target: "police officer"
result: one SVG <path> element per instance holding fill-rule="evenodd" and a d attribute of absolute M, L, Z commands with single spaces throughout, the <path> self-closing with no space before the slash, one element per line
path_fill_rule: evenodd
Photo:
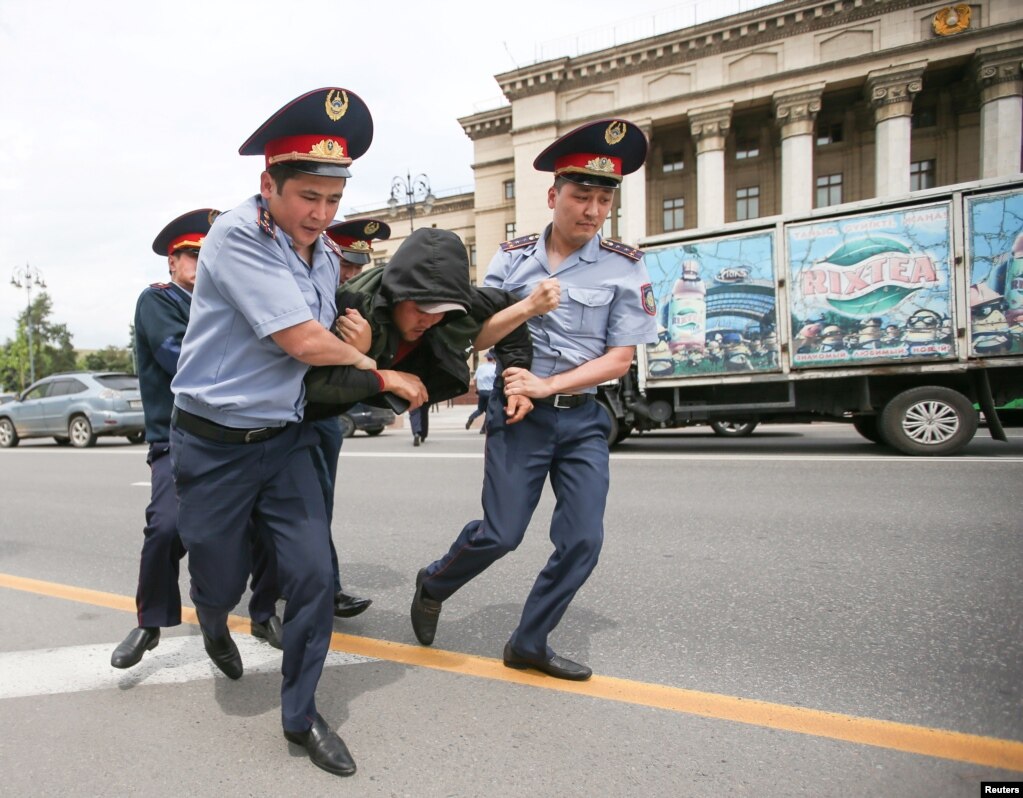
<path fill-rule="evenodd" d="M 169 457 L 169 433 L 173 399 L 171 380 L 176 371 L 181 343 L 187 325 L 199 249 L 219 211 L 203 208 L 186 213 L 168 223 L 155 238 L 152 246 L 154 253 L 167 258 L 171 282 L 152 284 L 139 295 L 134 319 L 136 366 L 139 376 L 149 449 L 147 461 L 151 469 L 151 499 L 147 508 L 136 598 L 138 624 L 116 648 L 111 657 L 111 666 L 118 668 L 129 668 L 137 664 L 146 652 L 158 646 L 161 628 L 179 625 L 181 621 L 181 603 L 178 585 L 180 559 L 186 554 L 177 530 L 177 504 Z M 269 610 L 262 613 L 255 607 L 266 603 L 258 590 L 253 595 L 250 610 L 255 630 L 279 648 L 275 634 L 281 625 L 273 610 L 275 595 L 270 598 Z"/>
<path fill-rule="evenodd" d="M 323 234 L 337 211 L 352 161 L 364 153 L 372 140 L 372 118 L 362 98 L 344 88 L 325 88 L 306 93 L 275 113 L 239 149 L 241 155 L 262 155 L 266 161 L 258 194 L 216 219 L 199 257 L 192 312 L 173 386 L 175 403 L 171 432 L 171 456 L 179 502 L 179 531 L 189 554 L 191 592 L 208 656 L 230 679 L 243 674 L 241 658 L 227 628 L 228 614 L 242 595 L 248 568 L 246 522 L 252 517 L 261 536 L 273 546 L 281 593 L 285 598 L 281 703 L 284 737 L 305 748 L 313 764 L 339 776 L 355 773 L 355 764 L 345 744 L 316 711 L 315 692 L 332 635 L 332 586 L 326 513 L 310 453 L 316 437 L 311 425 L 301 424 L 304 406 L 303 376 L 310 365 L 341 364 L 373 369 L 373 361 L 327 331 L 335 317 L 335 290 L 339 282 L 339 263 Z"/>
<path fill-rule="evenodd" d="M 340 285 L 359 275 L 365 266 L 372 261 L 372 240 L 387 240 L 390 235 L 390 225 L 375 219 L 364 219 L 335 223 L 326 230 L 326 234 L 338 247 L 340 259 Z M 342 431 L 337 416 L 311 421 L 320 439 L 313 453 L 314 464 L 327 507 L 328 524 L 332 523 L 334 496 L 339 454 L 343 443 Z M 371 605 L 372 600 L 346 594 L 341 583 L 336 549 L 331 537 L 330 548 L 334 579 L 334 616 L 348 618 L 359 615 Z"/>
<path fill-rule="evenodd" d="M 525 601 L 519 625 L 503 649 L 504 665 L 517 669 L 532 668 L 558 678 L 584 681 L 592 675 L 589 667 L 556 655 L 547 639 L 596 564 L 603 538 L 603 517 L 609 483 L 607 436 L 610 422 L 594 397 L 597 384 L 623 375 L 631 365 L 635 345 L 656 341 L 655 302 L 640 252 L 599 235 L 623 175 L 637 170 L 645 160 L 648 142 L 638 127 L 624 120 L 608 119 L 582 126 L 557 140 L 534 160 L 534 168 L 556 175 L 546 197 L 554 219 L 542 235 L 531 235 L 503 244 L 488 268 L 485 285 L 505 288 L 522 297 L 538 282 L 555 276 L 560 281 L 561 301 L 555 310 L 529 320 L 534 350 L 532 368 L 505 367 L 488 403 L 483 502 L 484 519 L 468 522 L 446 555 L 419 571 L 411 609 L 412 626 L 417 639 L 426 646 L 433 642 L 442 602 L 521 541 L 548 477 L 557 498 L 549 534 L 556 548 Z M 531 397 L 536 409 L 516 425 L 506 423 L 502 402 L 520 396 Z"/>

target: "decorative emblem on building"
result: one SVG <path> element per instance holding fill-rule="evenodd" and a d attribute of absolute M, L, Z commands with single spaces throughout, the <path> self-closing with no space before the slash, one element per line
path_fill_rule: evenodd
<path fill-rule="evenodd" d="M 586 169 L 608 173 L 615 173 L 614 162 L 608 157 L 602 156 L 590 160 L 586 164 Z"/>
<path fill-rule="evenodd" d="M 613 121 L 608 127 L 605 133 L 605 140 L 610 145 L 615 145 L 621 141 L 625 136 L 627 130 L 625 124 L 620 121 Z"/>
<path fill-rule="evenodd" d="M 342 118 L 348 110 L 349 100 L 347 94 L 344 90 L 332 90 L 327 93 L 325 104 L 326 115 L 332 120 L 336 122 Z"/>
<path fill-rule="evenodd" d="M 366 224 L 364 228 L 364 234 L 368 236 L 374 235 L 379 229 L 379 223 L 372 221 Z"/>
<path fill-rule="evenodd" d="M 969 28 L 971 15 L 971 7 L 966 4 L 959 4 L 943 8 L 936 12 L 932 21 L 932 27 L 935 34 L 939 36 L 947 36 L 962 32 Z"/>
<path fill-rule="evenodd" d="M 345 158 L 343 146 L 338 142 L 332 139 L 325 139 L 310 148 L 309 155 L 332 160 L 342 160 Z"/>

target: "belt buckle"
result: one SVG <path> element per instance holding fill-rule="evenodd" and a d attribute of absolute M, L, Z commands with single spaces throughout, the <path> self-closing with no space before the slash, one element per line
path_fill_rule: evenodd
<path fill-rule="evenodd" d="M 574 405 L 570 403 L 574 396 L 570 394 L 555 394 L 553 406 L 557 409 L 571 409 Z M 569 402 L 563 405 L 559 402 L 563 399 Z"/>
<path fill-rule="evenodd" d="M 245 434 L 243 441 L 246 443 L 257 442 L 264 439 L 263 437 L 256 437 L 265 435 L 270 428 L 267 427 L 248 430 Z"/>

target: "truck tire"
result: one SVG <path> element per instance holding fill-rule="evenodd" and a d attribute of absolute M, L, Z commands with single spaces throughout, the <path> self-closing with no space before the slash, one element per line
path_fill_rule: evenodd
<path fill-rule="evenodd" d="M 746 421 L 742 422 L 722 420 L 709 421 L 709 425 L 715 434 L 724 437 L 746 437 L 752 434 L 759 422 L 755 421 Z"/>
<path fill-rule="evenodd" d="M 609 405 L 603 401 L 599 400 L 596 402 L 606 413 L 610 423 L 610 428 L 607 437 L 609 447 L 615 446 L 619 441 L 624 439 L 619 437 L 620 431 L 620 426 L 619 421 Z"/>
<path fill-rule="evenodd" d="M 853 417 L 852 423 L 854 428 L 862 437 L 871 442 L 876 443 L 883 443 L 878 426 L 879 426 L 879 417 L 876 415 L 860 415 Z"/>
<path fill-rule="evenodd" d="M 978 415 L 969 399 L 957 391 L 940 386 L 921 386 L 904 391 L 890 400 L 882 411 L 878 427 L 883 441 L 905 454 L 931 456 L 950 455 L 959 451 L 974 437 L 978 424 Z"/>

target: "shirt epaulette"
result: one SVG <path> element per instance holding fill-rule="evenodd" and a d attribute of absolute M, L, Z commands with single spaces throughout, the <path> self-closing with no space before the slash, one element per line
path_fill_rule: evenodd
<path fill-rule="evenodd" d="M 502 243 L 500 245 L 501 250 L 506 252 L 521 248 L 536 242 L 540 238 L 539 234 L 532 234 L 513 239 Z"/>
<path fill-rule="evenodd" d="M 604 238 L 600 238 L 600 246 L 605 249 L 615 252 L 629 258 L 634 261 L 638 261 L 643 257 L 643 253 L 639 250 L 635 249 L 615 240 Z"/>
<path fill-rule="evenodd" d="M 325 234 L 321 234 L 321 238 L 326 246 L 336 255 L 340 258 L 344 258 L 343 252 L 338 244 L 332 239 L 324 233 Z"/>
<path fill-rule="evenodd" d="M 262 231 L 272 239 L 276 240 L 276 225 L 268 209 L 260 205 L 257 208 L 257 224 Z"/>

